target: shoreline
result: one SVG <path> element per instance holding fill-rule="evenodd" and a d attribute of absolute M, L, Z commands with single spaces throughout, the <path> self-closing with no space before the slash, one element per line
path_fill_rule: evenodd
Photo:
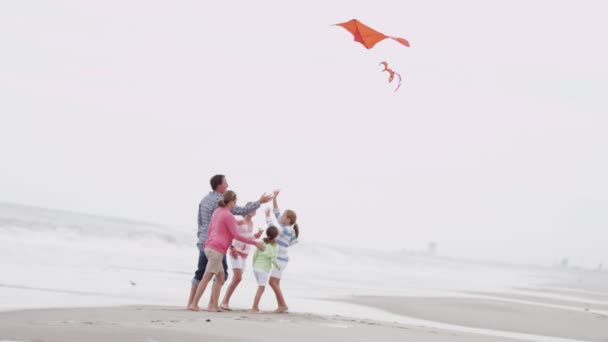
<path fill-rule="evenodd" d="M 431 324 L 436 327 L 516 338 L 541 341 L 608 341 L 608 315 L 594 312 L 567 310 L 539 305 L 519 303 L 487 298 L 465 297 L 409 297 L 357 296 L 335 301 L 360 305 L 382 310 L 403 317 L 402 322 L 420 322 L 424 324 Z"/>

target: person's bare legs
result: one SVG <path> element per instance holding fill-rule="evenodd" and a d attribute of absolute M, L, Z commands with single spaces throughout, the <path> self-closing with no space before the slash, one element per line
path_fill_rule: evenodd
<path fill-rule="evenodd" d="M 187 306 L 188 309 L 190 307 L 194 299 L 196 292 L 198 286 L 192 285 L 191 288 L 190 294 Z"/>
<path fill-rule="evenodd" d="M 213 284 L 212 289 L 212 300 L 210 312 L 219 312 L 220 310 L 218 305 L 221 288 L 223 284 L 225 276 L 223 271 L 216 275 L 216 280 Z"/>
<path fill-rule="evenodd" d="M 213 303 L 213 292 L 212 290 L 209 299 L 209 301 L 207 307 L 207 311 L 212 311 Z M 214 285 L 216 281 L 217 283 L 217 275 L 216 274 L 212 281 Z"/>
<path fill-rule="evenodd" d="M 214 299 L 213 294 L 213 290 L 210 296 L 207 308 L 208 311 L 211 311 L 213 306 Z M 218 280 L 217 274 L 213 280 L 213 284 L 215 284 Z M 220 286 L 223 286 L 223 282 L 222 285 Z"/>
<path fill-rule="evenodd" d="M 196 291 L 195 295 L 191 303 L 188 307 L 188 310 L 195 311 L 200 311 L 200 307 L 198 306 L 200 299 L 202 296 L 207 286 L 207 285 L 212 278 L 214 274 L 213 273 L 205 272 L 202 279 L 197 288 Z"/>
<path fill-rule="evenodd" d="M 229 304 L 230 299 L 235 290 L 241 281 L 242 279 L 243 270 L 238 268 L 234 268 L 236 269 L 233 269 L 233 278 L 227 290 L 220 306 L 221 309 L 231 311 Z"/>
<path fill-rule="evenodd" d="M 280 278 L 272 277 L 271 277 L 269 281 L 269 283 L 275 294 L 277 300 L 278 306 L 278 308 L 273 312 L 279 313 L 283 313 L 289 310 L 288 309 L 288 308 L 282 293 L 282 291 L 280 287 Z"/>
<path fill-rule="evenodd" d="M 225 255 L 222 261 L 222 264 L 224 268 L 224 278 L 221 283 L 220 287 L 224 285 L 224 283 L 226 280 L 226 275 L 228 271 L 228 268 L 226 260 L 226 256 Z M 213 291 L 212 290 L 212 294 L 210 297 L 208 305 L 208 311 L 212 311 L 213 303 L 215 299 L 214 299 L 213 295 Z M 217 274 L 216 277 L 214 279 L 214 283 L 218 281 L 218 279 Z M 219 297 L 218 300 L 219 302 Z"/>
<path fill-rule="evenodd" d="M 255 296 L 253 306 L 251 312 L 254 313 L 258 313 L 260 312 L 259 308 L 259 304 L 262 295 L 265 290 L 265 286 L 258 286 L 258 289 Z"/>

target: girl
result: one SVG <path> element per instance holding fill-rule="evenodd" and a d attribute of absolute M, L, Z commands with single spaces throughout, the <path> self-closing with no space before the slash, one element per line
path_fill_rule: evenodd
<path fill-rule="evenodd" d="M 264 252 L 255 251 L 253 259 L 253 268 L 255 277 L 258 284 L 258 289 L 256 293 L 252 309 L 252 313 L 259 313 L 259 303 L 269 277 L 272 266 L 273 266 L 280 270 L 280 266 L 277 262 L 278 246 L 275 240 L 279 234 L 279 230 L 273 226 L 269 226 L 266 231 L 266 238 L 264 238 L 265 248 Z"/>
<path fill-rule="evenodd" d="M 279 247 L 278 255 L 277 259 L 280 267 L 272 269 L 269 283 L 275 294 L 277 300 L 278 308 L 274 312 L 281 313 L 288 311 L 288 307 L 284 298 L 280 285 L 281 278 L 284 271 L 287 266 L 289 260 L 288 253 L 288 247 L 292 246 L 298 242 L 299 232 L 299 228 L 296 222 L 297 217 L 295 212 L 291 210 L 285 210 L 281 216 L 278 206 L 277 198 L 279 194 L 278 190 L 274 190 L 273 207 L 273 212 L 280 225 L 279 237 L 277 239 L 277 243 Z M 270 209 L 266 209 L 266 219 L 268 224 L 272 226 L 272 220 L 270 216 Z"/>
<path fill-rule="evenodd" d="M 235 239 L 233 242 L 233 247 L 230 251 L 230 259 L 234 276 L 231 283 L 228 288 L 220 307 L 222 310 L 231 311 L 229 304 L 230 299 L 237 286 L 238 286 L 242 279 L 242 275 L 244 271 L 248 255 L 249 247 L 246 243 L 241 242 Z M 257 233 L 253 236 L 253 225 L 252 218 L 255 216 L 256 212 L 254 211 L 244 216 L 243 220 L 237 222 L 239 234 L 245 237 L 259 239 L 263 232 L 260 228 Z"/>
<path fill-rule="evenodd" d="M 236 194 L 232 191 L 226 191 L 223 196 L 223 199 L 218 202 L 219 208 L 215 210 L 212 216 L 208 232 L 208 236 L 204 245 L 204 252 L 208 260 L 202 279 L 196 290 L 195 296 L 191 304 L 188 309 L 194 311 L 200 311 L 198 304 L 210 280 L 216 275 L 216 281 L 213 285 L 212 294 L 212 303 L 209 311 L 215 312 L 220 311 L 218 304 L 220 290 L 224 280 L 224 272 L 222 260 L 227 251 L 230 244 L 234 238 L 245 243 L 253 245 L 262 250 L 264 249 L 264 244 L 243 236 L 238 233 L 236 221 L 230 210 L 236 206 L 237 199 Z"/>

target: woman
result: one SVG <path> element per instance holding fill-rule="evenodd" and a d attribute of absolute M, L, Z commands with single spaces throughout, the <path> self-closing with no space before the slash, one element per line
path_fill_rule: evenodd
<path fill-rule="evenodd" d="M 198 304 L 210 280 L 216 275 L 216 281 L 213 285 L 212 292 L 212 302 L 209 311 L 215 312 L 220 311 L 218 304 L 221 287 L 225 278 L 222 261 L 233 239 L 255 246 L 262 251 L 264 250 L 264 244 L 243 236 L 238 233 L 236 220 L 230 210 L 236 206 L 237 198 L 236 194 L 232 191 L 226 191 L 223 196 L 223 199 L 218 202 L 219 208 L 213 213 L 209 227 L 207 238 L 204 245 L 204 252 L 208 262 L 202 280 L 197 288 L 194 300 L 188 309 L 194 311 L 200 311 Z"/>

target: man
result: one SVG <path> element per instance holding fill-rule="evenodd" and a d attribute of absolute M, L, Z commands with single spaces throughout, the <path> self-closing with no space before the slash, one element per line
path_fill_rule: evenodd
<path fill-rule="evenodd" d="M 218 202 L 223 198 L 223 194 L 228 190 L 228 184 L 225 175 L 216 175 L 211 178 L 210 183 L 212 191 L 203 198 L 199 204 L 198 221 L 198 232 L 197 230 L 198 241 L 197 245 L 199 250 L 198 266 L 192 281 L 192 285 L 187 308 L 192 304 L 197 288 L 205 271 L 207 263 L 207 258 L 203 250 L 207 235 L 209 226 L 213 212 L 218 208 Z M 243 216 L 248 214 L 258 209 L 261 204 L 269 202 L 274 196 L 264 193 L 257 202 L 249 202 L 243 207 L 236 207 L 231 210 L 232 214 Z M 225 281 L 228 277 L 228 268 L 225 255 L 222 262 L 224 267 L 225 277 Z"/>

